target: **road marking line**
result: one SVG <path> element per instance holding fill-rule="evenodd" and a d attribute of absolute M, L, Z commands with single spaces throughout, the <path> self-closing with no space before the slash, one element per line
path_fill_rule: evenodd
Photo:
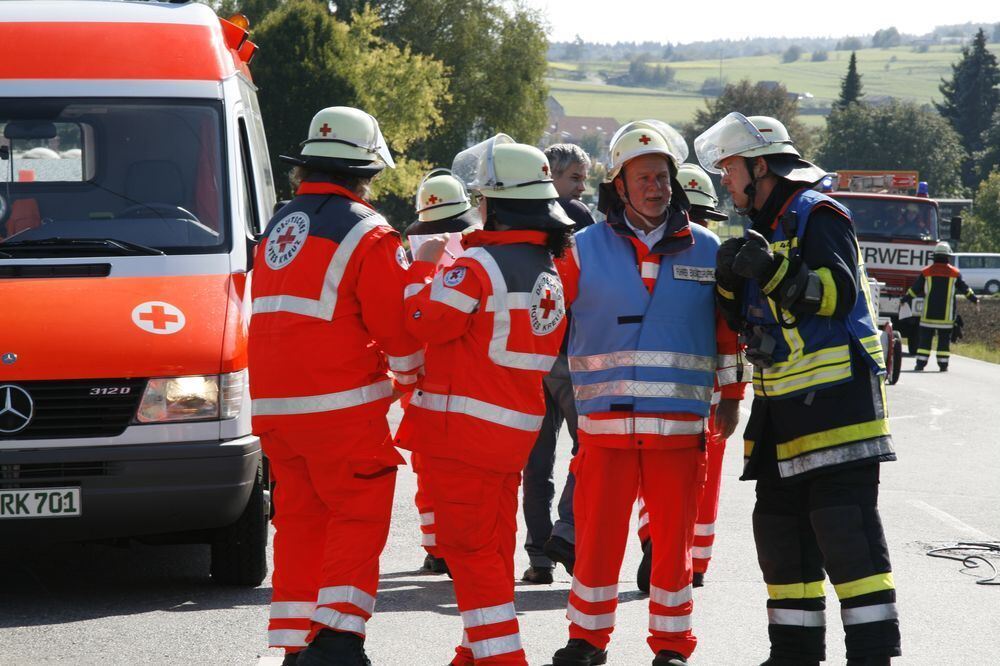
<path fill-rule="evenodd" d="M 909 504 L 924 511 L 930 515 L 949 525 L 953 528 L 967 533 L 980 540 L 988 541 L 992 539 L 991 536 L 968 524 L 940 509 L 920 500 L 914 499 L 909 499 Z"/>

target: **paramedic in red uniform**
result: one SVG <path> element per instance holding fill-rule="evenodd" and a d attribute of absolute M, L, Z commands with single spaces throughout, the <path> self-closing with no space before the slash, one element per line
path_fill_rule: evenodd
<path fill-rule="evenodd" d="M 285 663 L 306 666 L 329 664 L 366 666 L 369 662 L 364 651 L 365 626 L 374 609 L 380 556 L 388 534 L 397 466 L 404 461 L 391 443 L 386 413 L 394 397 L 408 388 L 423 362 L 422 346 L 403 328 L 403 298 L 408 262 L 398 235 L 365 199 L 371 179 L 393 162 L 375 117 L 354 108 L 330 107 L 315 114 L 298 157 L 281 157 L 295 165 L 296 197 L 274 216 L 257 251 L 252 288 L 253 306 L 249 342 L 249 368 L 254 432 L 260 436 L 276 482 L 273 592 L 269 628 L 269 645 L 286 649 Z"/>
<path fill-rule="evenodd" d="M 463 251 L 461 244 L 462 232 L 469 228 L 481 226 L 478 213 L 472 206 L 464 184 L 446 169 L 435 169 L 428 173 L 418 188 L 415 203 L 418 220 L 407 227 L 405 233 L 412 253 L 419 252 L 421 246 L 428 240 L 437 239 L 446 243 L 436 267 L 437 272 L 449 268 Z M 423 482 L 419 453 L 411 457 L 412 468 L 417 478 L 417 489 L 414 500 L 419 515 L 422 545 L 426 553 L 421 571 L 438 574 L 448 573 L 447 565 L 436 545 L 435 512 Z M 418 378 L 414 375 L 410 375 L 413 382 Z M 413 289 L 419 289 L 423 285 L 417 284 Z"/>
<path fill-rule="evenodd" d="M 687 199 L 676 179 L 678 164 L 687 156 L 687 145 L 676 131 L 660 121 L 637 121 L 620 128 L 611 141 L 608 181 L 601 185 L 599 206 L 608 218 L 577 233 L 561 270 L 573 320 L 569 343 L 569 361 L 578 413 L 579 451 L 571 466 L 575 476 L 576 561 L 567 612 L 570 623 L 568 644 L 555 653 L 552 666 L 590 666 L 607 662 L 606 648 L 615 624 L 619 574 L 629 529 L 629 519 L 638 491 L 645 499 L 653 548 L 648 641 L 656 666 L 683 666 L 697 644 L 692 631 L 692 549 L 698 496 L 705 474 L 706 425 L 714 386 L 734 383 L 732 357 L 720 364 L 720 340 L 734 340 L 714 304 L 714 268 L 719 239 L 704 227 L 690 224 Z M 739 401 L 724 398 L 714 416 L 721 437 L 728 437 L 736 427 Z"/>
<path fill-rule="evenodd" d="M 457 666 L 496 664 L 526 665 L 514 605 L 514 560 L 519 478 L 546 413 L 541 381 L 556 359 L 565 329 L 565 310 L 561 283 L 552 260 L 569 245 L 572 222 L 559 206 L 547 159 L 537 148 L 515 143 L 503 133 L 456 155 L 453 171 L 483 197 L 479 206 L 484 228 L 464 235 L 465 251 L 449 269 L 434 273 L 443 243 L 428 240 L 417 252 L 410 272 L 411 284 L 423 285 L 406 300 L 406 329 L 427 345 L 425 373 L 418 381 L 398 432 L 397 443 L 420 455 L 422 480 L 434 506 L 437 547 L 451 571 L 464 631 L 451 663 Z"/>
<path fill-rule="evenodd" d="M 692 549 L 693 587 L 701 587 L 711 559 L 715 536 L 715 527 L 721 487 L 722 466 L 727 439 L 721 437 L 715 419 L 717 408 L 723 398 L 743 399 L 746 381 L 750 376 L 740 353 L 737 339 L 727 337 L 718 341 L 720 357 L 725 357 L 723 365 L 729 368 L 727 374 L 736 378 L 737 383 L 727 384 L 724 392 L 717 383 L 712 395 L 712 405 L 708 424 L 705 483 L 700 493 L 694 533 L 694 544 Z M 723 222 L 729 219 L 727 214 L 718 209 L 719 200 L 710 177 L 699 165 L 688 163 L 680 164 L 677 177 L 690 203 L 689 216 L 692 222 L 708 228 L 709 221 Z M 640 496 L 639 525 L 638 533 L 643 549 L 643 556 L 637 575 L 637 586 L 644 592 L 649 592 L 652 551 L 652 544 L 649 534 L 649 515 Z"/>

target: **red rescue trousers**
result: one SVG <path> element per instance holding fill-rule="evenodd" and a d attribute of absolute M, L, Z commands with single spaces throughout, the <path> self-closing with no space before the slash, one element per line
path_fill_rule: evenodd
<path fill-rule="evenodd" d="M 726 443 L 712 432 L 707 439 L 707 458 L 705 482 L 700 492 L 696 522 L 694 526 L 694 538 L 692 552 L 693 572 L 705 573 L 711 560 L 715 531 L 715 523 L 718 512 L 721 484 L 722 468 Z M 650 539 L 649 526 L 649 516 L 641 493 L 638 499 L 639 512 L 638 517 L 638 536 L 642 543 Z"/>
<path fill-rule="evenodd" d="M 414 500 L 419 516 L 421 535 L 421 544 L 429 555 L 441 558 L 440 553 L 436 546 L 435 512 L 423 479 L 423 472 L 421 464 L 421 457 L 419 453 L 412 453 L 411 458 L 411 467 L 416 476 L 416 491 Z"/>
<path fill-rule="evenodd" d="M 365 624 L 374 609 L 378 583 L 379 558 L 388 537 L 397 465 L 405 461 L 391 445 L 385 418 L 334 423 L 323 429 L 281 428 L 261 433 L 262 444 L 275 482 L 274 551 L 273 593 L 269 626 L 269 645 L 296 652 L 304 648 L 317 632 L 325 627 L 365 636 Z"/>
<path fill-rule="evenodd" d="M 574 498 L 574 512 L 576 524 L 576 563 L 567 612 L 570 638 L 582 639 L 603 650 L 607 645 L 615 624 L 619 575 L 629 531 L 629 521 L 637 493 L 641 490 L 649 516 L 649 531 L 654 543 L 649 608 L 650 615 L 648 643 L 654 653 L 664 650 L 673 650 L 687 657 L 693 652 L 697 641 L 691 630 L 692 598 L 692 575 L 691 552 L 698 493 L 705 474 L 705 453 L 698 447 L 640 450 L 612 448 L 584 443 L 571 465 L 577 481 Z"/>
<path fill-rule="evenodd" d="M 466 464 L 457 460 L 422 455 L 420 459 L 424 485 L 434 507 L 438 554 L 448 562 L 464 627 L 462 642 L 452 663 L 458 666 L 489 664 L 526 666 L 514 605 L 514 556 L 516 540 L 519 473 L 498 472 Z"/>

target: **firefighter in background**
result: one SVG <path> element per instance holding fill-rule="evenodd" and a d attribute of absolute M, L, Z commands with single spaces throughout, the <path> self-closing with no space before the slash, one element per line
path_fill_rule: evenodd
<path fill-rule="evenodd" d="M 949 263 L 953 253 L 947 242 L 939 242 L 935 247 L 932 264 L 923 269 L 901 300 L 905 304 L 911 304 L 914 298 L 923 297 L 924 305 L 920 317 L 918 346 L 915 371 L 923 371 L 929 360 L 935 337 L 937 334 L 936 361 L 941 372 L 948 371 L 951 337 L 956 319 L 956 298 L 959 293 L 978 306 L 978 298 L 970 287 L 964 282 L 958 269 Z"/>
<path fill-rule="evenodd" d="M 900 653 L 900 636 L 889 555 L 877 506 L 879 462 L 895 459 L 886 415 L 882 350 L 862 260 L 849 211 L 828 196 L 810 189 L 826 172 L 801 158 L 784 126 L 774 118 L 731 113 L 694 140 L 701 166 L 720 174 L 738 209 L 752 221 L 744 237 L 727 240 L 719 250 L 716 293 L 728 319 L 747 339 L 746 357 L 753 365 L 754 402 L 745 434 L 746 465 L 742 479 L 757 479 L 753 527 L 759 562 L 768 591 L 770 655 L 765 665 L 816 664 L 825 658 L 824 568 L 839 595 L 849 665 L 884 665 Z"/>
<path fill-rule="evenodd" d="M 422 481 L 434 508 L 437 547 L 449 566 L 464 627 L 462 640 L 451 663 L 458 666 L 489 664 L 526 665 L 514 605 L 514 560 L 518 487 L 522 471 L 546 412 L 540 383 L 555 361 L 565 329 L 565 309 L 561 283 L 552 261 L 569 245 L 572 223 L 557 202 L 548 162 L 542 152 L 501 134 L 458 154 L 454 173 L 484 197 L 478 205 L 484 228 L 463 236 L 464 254 L 447 270 L 435 273 L 444 243 L 427 240 L 415 253 L 406 303 L 406 329 L 426 344 L 426 372 L 419 380 L 399 428 L 396 442 L 420 455 Z"/>
<path fill-rule="evenodd" d="M 364 649 L 365 626 L 376 601 L 379 557 L 388 535 L 397 465 L 404 461 L 392 445 L 386 415 L 395 393 L 409 390 L 424 360 L 421 345 L 403 327 L 403 298 L 408 262 L 398 234 L 365 200 L 371 180 L 393 161 L 375 117 L 347 106 L 322 109 L 313 118 L 299 156 L 281 158 L 295 165 L 296 195 L 269 223 L 255 261 L 249 341 L 249 368 L 254 432 L 260 436 L 276 482 L 273 593 L 269 626 L 269 645 L 286 648 L 286 665 L 369 665 Z"/>
<path fill-rule="evenodd" d="M 415 206 L 418 220 L 407 227 L 405 233 L 412 253 L 417 253 L 426 241 L 435 239 L 444 243 L 445 247 L 436 266 L 437 271 L 449 268 L 463 251 L 461 244 L 462 233 L 468 229 L 481 226 L 477 210 L 473 208 L 463 183 L 452 175 L 449 169 L 435 169 L 428 173 L 419 186 L 415 200 Z M 436 545 L 435 514 L 422 480 L 419 454 L 412 454 L 411 465 L 417 477 L 417 489 L 414 500 L 418 511 L 422 536 L 421 544 L 427 552 L 421 570 L 430 573 L 448 573 L 446 562 L 440 555 Z M 415 382 L 417 376 L 407 376 Z"/>
<path fill-rule="evenodd" d="M 691 553 L 699 490 L 705 474 L 706 422 L 717 375 L 721 386 L 735 381 L 719 363 L 717 336 L 735 343 L 735 335 L 718 316 L 713 287 L 718 237 L 703 227 L 689 223 L 687 198 L 676 179 L 678 164 L 687 156 L 687 146 L 675 129 L 658 121 L 637 121 L 620 128 L 612 138 L 607 182 L 601 184 L 599 206 L 608 219 L 575 234 L 575 246 L 561 268 L 572 317 L 568 356 L 577 405 L 580 448 L 571 465 L 575 476 L 576 561 L 567 612 L 570 623 L 568 644 L 554 653 L 553 666 L 588 666 L 607 662 L 606 648 L 614 627 L 619 575 L 629 530 L 629 519 L 639 490 L 646 501 L 653 550 L 648 641 L 657 666 L 684 665 L 697 644 L 691 629 L 692 595 Z M 715 415 L 721 437 L 731 435 L 738 421 L 738 400 L 726 398 Z"/>
<path fill-rule="evenodd" d="M 749 373 L 745 373 L 738 342 L 734 337 L 719 341 L 718 354 L 728 356 L 723 365 L 734 368 L 729 374 L 735 375 L 737 382 L 728 384 L 724 391 L 717 383 L 713 392 L 706 444 L 706 477 L 699 499 L 692 552 L 693 588 L 701 587 L 711 558 L 715 535 L 715 522 L 717 518 L 726 439 L 721 436 L 714 421 L 717 406 L 723 398 L 742 399 L 745 387 L 744 376 L 749 379 Z M 701 167 L 695 164 L 685 163 L 680 165 L 677 177 L 690 203 L 689 216 L 692 222 L 707 228 L 709 221 L 725 222 L 730 217 L 718 209 L 719 202 L 711 178 Z M 649 534 L 649 516 L 641 495 L 639 505 L 638 535 L 643 549 L 643 556 L 637 574 L 637 586 L 644 592 L 649 592 L 652 557 L 652 544 Z"/>

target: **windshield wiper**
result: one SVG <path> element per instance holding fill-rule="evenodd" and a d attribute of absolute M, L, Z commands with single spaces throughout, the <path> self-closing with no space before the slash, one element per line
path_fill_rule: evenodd
<path fill-rule="evenodd" d="M 0 244 L 0 251 L 12 257 L 18 254 L 26 253 L 31 254 L 46 253 L 66 255 L 99 256 L 107 254 L 110 249 L 114 254 L 129 255 L 165 255 L 162 250 L 136 243 L 112 238 L 69 238 L 55 237 L 45 239 L 33 240 L 11 241 Z"/>

